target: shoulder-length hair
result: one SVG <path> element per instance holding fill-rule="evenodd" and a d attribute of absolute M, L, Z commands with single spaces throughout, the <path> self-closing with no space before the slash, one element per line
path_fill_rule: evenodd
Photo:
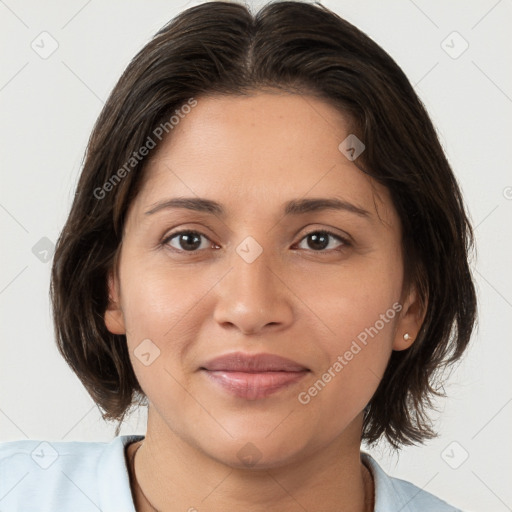
<path fill-rule="evenodd" d="M 372 444 L 384 435 L 394 448 L 436 436 L 426 412 L 440 392 L 440 371 L 458 360 L 468 345 L 476 318 L 476 295 L 468 261 L 469 252 L 474 248 L 473 232 L 464 207 L 462 195 L 427 112 L 404 73 L 391 57 L 363 32 L 323 6 L 291 1 L 269 3 L 254 15 L 245 5 L 221 1 L 207 3 L 185 10 L 165 25 L 129 64 L 110 95 L 92 131 L 71 211 L 57 243 L 52 270 L 50 291 L 58 349 L 101 410 L 104 420 L 118 420 L 116 435 L 127 412 L 143 394 L 131 365 L 125 336 L 109 333 L 103 317 L 108 303 L 107 275 L 117 264 L 127 209 L 139 191 L 147 159 L 138 152 L 161 125 L 168 126 L 171 115 L 192 98 L 217 94 L 243 95 L 268 88 L 294 93 L 312 94 L 336 107 L 351 120 L 351 130 L 365 145 L 365 150 L 355 162 L 360 169 L 388 188 L 402 224 L 405 286 L 414 285 L 427 312 L 417 337 L 410 349 L 392 352 L 385 374 L 364 413 L 363 439 Z"/>

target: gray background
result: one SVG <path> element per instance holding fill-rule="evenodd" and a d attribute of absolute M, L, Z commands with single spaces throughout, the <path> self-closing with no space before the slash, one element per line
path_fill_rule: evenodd
<path fill-rule="evenodd" d="M 0 217 L 2 240 L 0 275 L 1 353 L 0 368 L 0 441 L 23 439 L 110 441 L 115 425 L 104 423 L 95 404 L 55 349 L 48 294 L 52 250 L 69 210 L 89 134 L 106 98 L 129 61 L 162 25 L 184 8 L 202 2 L 83 0 L 38 2 L 9 0 L 0 2 L 0 29 L 2 64 L 0 73 L 1 151 Z M 406 479 L 467 511 L 501 512 L 512 509 L 511 466 L 512 441 L 510 437 L 512 414 L 512 389 L 510 382 L 512 295 L 511 251 L 512 175 L 510 171 L 512 108 L 511 36 L 512 1 L 504 0 L 454 2 L 417 0 L 370 1 L 328 0 L 323 3 L 367 33 L 399 62 L 431 114 L 447 154 L 462 187 L 476 231 L 478 257 L 473 267 L 479 294 L 480 319 L 469 353 L 445 386 L 449 399 L 440 401 L 437 421 L 440 437 L 421 447 L 404 448 L 399 458 L 391 455 L 384 444 L 370 451 L 389 474 Z M 145 432 L 145 410 L 131 415 L 121 434 Z M 254 10 L 265 2 L 252 2 Z M 52 45 L 59 45 L 50 56 Z"/>

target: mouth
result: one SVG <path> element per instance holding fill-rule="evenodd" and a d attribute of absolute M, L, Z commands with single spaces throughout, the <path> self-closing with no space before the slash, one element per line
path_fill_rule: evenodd
<path fill-rule="evenodd" d="M 237 397 L 249 400 L 256 400 L 265 398 L 294 384 L 301 380 L 310 370 L 306 367 L 292 360 L 271 354 L 245 354 L 238 352 L 216 358 L 209 361 L 198 369 L 221 390 Z"/>

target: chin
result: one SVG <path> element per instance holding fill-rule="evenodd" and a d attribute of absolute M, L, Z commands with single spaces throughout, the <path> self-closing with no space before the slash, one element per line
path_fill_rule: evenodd
<path fill-rule="evenodd" d="M 203 448 L 205 452 L 222 464 L 238 469 L 261 470 L 284 466 L 298 460 L 304 452 L 306 443 L 290 433 L 279 435 L 275 432 L 268 436 L 268 428 L 264 435 L 249 435 L 246 429 L 244 434 L 224 442 L 218 442 Z"/>

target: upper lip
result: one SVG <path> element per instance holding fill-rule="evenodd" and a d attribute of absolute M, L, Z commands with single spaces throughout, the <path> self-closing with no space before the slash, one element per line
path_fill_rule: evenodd
<path fill-rule="evenodd" d="M 308 368 L 292 360 L 277 355 L 265 353 L 251 354 L 247 354 L 240 352 L 236 352 L 214 358 L 206 362 L 201 368 L 211 371 L 234 371 L 252 373 L 271 371 L 281 371 L 292 372 L 307 371 Z"/>

